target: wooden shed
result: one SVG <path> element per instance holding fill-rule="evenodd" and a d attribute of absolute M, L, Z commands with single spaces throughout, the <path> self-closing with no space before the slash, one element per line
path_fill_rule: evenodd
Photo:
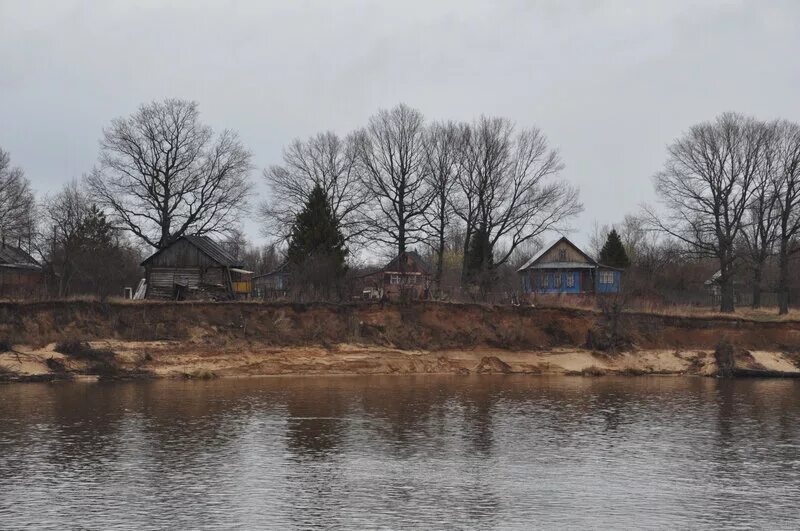
<path fill-rule="evenodd" d="M 181 300 L 186 299 L 208 299 L 223 300 L 249 297 L 252 287 L 252 272 L 245 270 L 243 265 L 218 244 L 206 236 L 183 236 L 144 260 L 141 265 L 145 268 L 145 279 L 146 285 L 145 298 Z"/>
<path fill-rule="evenodd" d="M 37 298 L 45 295 L 46 291 L 45 275 L 42 267 L 31 255 L 19 248 L 8 245 L 3 242 L 0 246 L 0 298 Z"/>

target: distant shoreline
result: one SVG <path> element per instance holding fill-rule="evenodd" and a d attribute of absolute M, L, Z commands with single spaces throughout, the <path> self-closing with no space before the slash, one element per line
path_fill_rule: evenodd
<path fill-rule="evenodd" d="M 761 321 L 722 317 L 682 317 L 642 313 L 622 313 L 612 335 L 607 316 L 599 312 L 570 308 L 542 308 L 420 302 L 409 304 L 347 304 L 193 303 L 59 301 L 47 303 L 0 303 L 0 381 L 46 381 L 75 379 L 212 378 L 289 375 L 414 374 L 647 375 L 651 374 L 713 376 L 719 372 L 716 352 L 721 341 L 727 344 L 735 361 L 733 375 L 800 377 L 800 321 Z"/>

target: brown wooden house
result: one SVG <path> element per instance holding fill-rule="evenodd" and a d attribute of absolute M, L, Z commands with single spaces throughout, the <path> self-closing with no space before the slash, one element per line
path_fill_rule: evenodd
<path fill-rule="evenodd" d="M 408 251 L 399 255 L 379 270 L 362 276 L 362 298 L 383 298 L 395 300 L 403 296 L 416 299 L 427 298 L 429 293 L 431 282 L 431 271 L 428 265 L 420 255 L 413 251 Z"/>
<path fill-rule="evenodd" d="M 8 245 L 3 242 L 0 246 L 0 298 L 36 298 L 44 296 L 46 292 L 45 274 L 41 265 L 32 257 L 20 248 Z"/>
<path fill-rule="evenodd" d="M 143 261 L 141 265 L 145 268 L 145 279 L 146 285 L 145 298 L 178 300 L 189 299 L 212 299 L 217 300 L 249 298 L 252 288 L 252 272 L 244 270 L 243 265 L 218 244 L 206 236 L 183 236 Z"/>

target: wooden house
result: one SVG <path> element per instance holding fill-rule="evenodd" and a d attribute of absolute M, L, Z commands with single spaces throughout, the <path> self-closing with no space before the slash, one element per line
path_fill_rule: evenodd
<path fill-rule="evenodd" d="M 397 256 L 382 268 L 361 277 L 362 283 L 362 293 L 365 298 L 378 298 L 397 299 L 403 296 L 416 299 L 427 298 L 431 283 L 431 271 L 428 265 L 420 255 L 413 251 L 407 251 Z"/>
<path fill-rule="evenodd" d="M 9 245 L 4 242 L 0 245 L 0 298 L 35 298 L 44 296 L 46 292 L 45 274 L 42 267 L 31 255 L 19 248 Z"/>
<path fill-rule="evenodd" d="M 243 265 L 218 244 L 206 236 L 183 236 L 144 260 L 141 265 L 145 268 L 145 298 L 181 300 L 186 299 L 211 299 L 218 300 L 248 298 L 252 290 L 252 272 L 245 270 Z"/>
<path fill-rule="evenodd" d="M 518 269 L 522 282 L 523 293 L 552 294 L 579 294 L 618 293 L 621 287 L 621 270 L 600 264 L 563 236 L 556 241 L 546 245 L 521 267 Z"/>

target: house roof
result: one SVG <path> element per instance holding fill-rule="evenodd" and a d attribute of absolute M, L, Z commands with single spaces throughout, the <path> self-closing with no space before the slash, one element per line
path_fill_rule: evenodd
<path fill-rule="evenodd" d="M 530 266 L 526 269 L 595 269 L 599 266 L 597 264 L 593 264 L 581 262 L 559 261 L 555 262 L 549 262 L 537 263 Z"/>
<path fill-rule="evenodd" d="M 412 259 L 424 273 L 430 275 L 431 273 L 431 269 L 424 259 L 415 251 L 406 251 L 404 254 Z M 383 269 L 383 271 L 397 271 L 400 269 L 399 264 L 399 259 L 403 254 L 399 254 L 387 264 Z"/>
<path fill-rule="evenodd" d="M 5 244 L 0 246 L 0 265 L 4 266 L 8 268 L 11 267 L 21 269 L 41 269 L 40 265 L 31 255 L 19 248 Z"/>
<path fill-rule="evenodd" d="M 588 261 L 588 264 L 583 264 L 579 267 L 596 267 L 600 265 L 591 257 L 584 252 L 567 238 L 562 236 L 557 239 L 548 243 L 541 248 L 536 254 L 517 270 L 519 272 L 533 268 L 542 268 L 540 267 L 533 267 L 548 251 L 563 241 L 572 247 Z M 547 267 L 553 268 L 558 266 L 552 264 L 563 264 L 574 263 L 572 262 L 556 262 L 554 263 L 548 263 Z M 576 264 L 581 264 L 578 262 L 573 262 Z"/>
<path fill-rule="evenodd" d="M 177 239 L 168 246 L 161 249 L 143 261 L 141 265 L 146 264 L 165 250 L 178 241 L 185 240 L 198 249 L 214 261 L 223 266 L 228 267 L 242 267 L 241 262 L 237 260 L 224 249 L 220 245 L 210 238 L 206 236 L 199 236 L 191 235 L 189 236 L 183 236 Z"/>
<path fill-rule="evenodd" d="M 288 262 L 284 262 L 276 268 L 269 272 L 256 275 L 252 278 L 255 279 L 262 278 L 272 276 L 283 273 L 288 273 Z"/>

